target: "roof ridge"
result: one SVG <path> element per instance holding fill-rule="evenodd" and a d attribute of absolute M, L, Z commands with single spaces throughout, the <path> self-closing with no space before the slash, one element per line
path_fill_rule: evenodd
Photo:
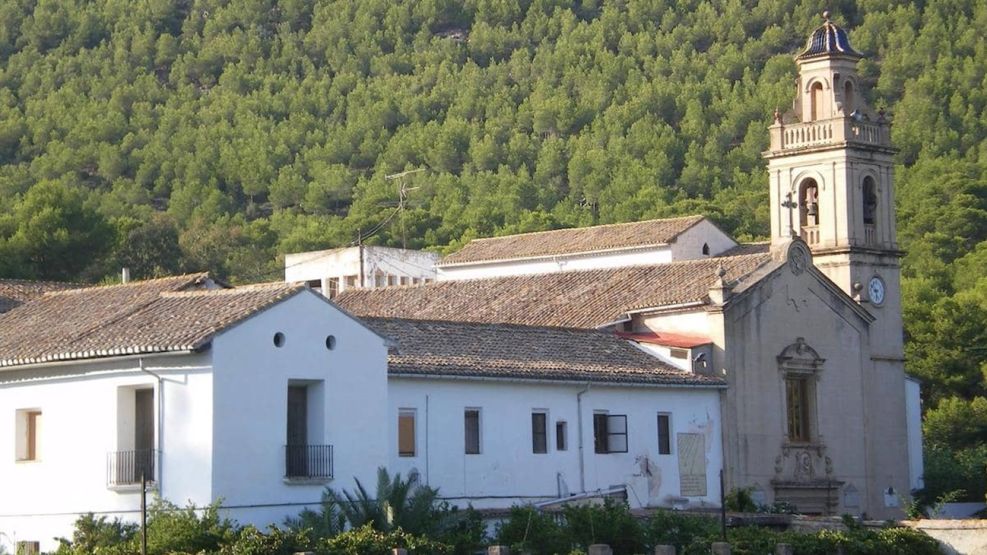
<path fill-rule="evenodd" d="M 116 287 L 133 287 L 150 285 L 156 283 L 170 281 L 180 282 L 186 285 L 201 279 L 210 277 L 208 272 L 199 272 L 195 273 L 183 274 L 175 276 L 170 276 L 145 280 L 134 281 L 123 283 L 96 284 L 87 286 L 56 291 L 45 292 L 45 295 L 61 295 L 87 293 L 97 290 L 103 290 Z M 188 278 L 183 282 L 181 282 L 181 278 Z"/>
<path fill-rule="evenodd" d="M 159 298 L 167 298 L 209 296 L 236 295 L 259 291 L 283 289 L 287 291 L 292 290 L 305 288 L 305 284 L 297 283 L 275 282 L 266 282 L 268 283 L 248 284 L 231 288 L 164 291 L 159 293 Z"/>
<path fill-rule="evenodd" d="M 489 237 L 484 237 L 473 239 L 469 242 L 480 241 L 488 241 L 504 239 L 512 237 L 535 235 L 577 230 L 596 229 L 660 222 L 670 222 L 678 220 L 697 219 L 697 220 L 706 218 L 706 216 L 697 213 L 696 215 L 680 216 L 669 218 L 657 218 L 632 222 L 618 222 L 606 224 L 600 224 L 585 226 L 568 227 L 555 229 L 515 233 L 506 235 Z"/>
<path fill-rule="evenodd" d="M 557 331 L 587 333 L 610 335 L 610 332 L 595 328 L 591 328 L 567 326 L 553 326 L 545 325 L 523 324 L 508 322 L 489 322 L 458 320 L 447 320 L 431 318 L 427 319 L 421 319 L 402 317 L 374 316 L 359 316 L 358 319 L 362 320 L 407 322 L 411 323 L 444 324 L 459 326 L 482 327 L 498 327 L 520 329 Z"/>

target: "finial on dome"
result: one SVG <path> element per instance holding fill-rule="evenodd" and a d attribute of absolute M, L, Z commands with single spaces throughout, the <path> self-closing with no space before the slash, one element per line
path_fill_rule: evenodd
<path fill-rule="evenodd" d="M 827 9 L 822 12 L 822 16 L 824 20 L 828 23 L 830 22 L 831 14 L 829 10 Z"/>

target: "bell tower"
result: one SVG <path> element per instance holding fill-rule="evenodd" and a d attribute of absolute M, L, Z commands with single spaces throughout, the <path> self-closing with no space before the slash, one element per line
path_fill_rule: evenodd
<path fill-rule="evenodd" d="M 896 495 L 909 491 L 908 456 L 902 446 L 906 438 L 903 336 L 900 287 L 900 260 L 903 254 L 898 250 L 895 225 L 893 174 L 893 149 L 890 139 L 890 123 L 881 112 L 875 113 L 866 103 L 856 65 L 863 56 L 851 46 L 846 32 L 831 22 L 826 11 L 823 24 L 811 33 L 804 49 L 794 58 L 798 67 L 795 99 L 791 110 L 784 114 L 776 112 L 770 131 L 770 149 L 763 154 L 768 161 L 772 248 L 784 248 L 794 236 L 802 238 L 812 253 L 812 263 L 874 318 L 861 333 L 860 368 L 843 367 L 844 376 L 858 376 L 864 407 L 866 445 L 866 505 L 870 514 L 894 515 L 897 508 Z M 821 416 L 825 401 L 817 400 Z M 837 459 L 834 463 L 839 468 L 844 462 Z"/>
<path fill-rule="evenodd" d="M 893 194 L 893 148 L 890 142 L 890 123 L 881 112 L 875 113 L 865 103 L 855 66 L 863 56 L 851 47 L 846 32 L 831 22 L 826 11 L 823 24 L 812 32 L 803 51 L 795 57 L 799 72 L 793 109 L 784 115 L 777 112 L 770 130 L 770 149 L 763 154 L 768 161 L 770 188 L 772 245 L 780 245 L 795 236 L 801 237 L 811 249 L 815 265 L 854 299 L 867 307 L 879 319 L 875 331 L 891 357 L 901 358 L 902 348 L 899 282 L 901 252 L 897 249 Z"/>

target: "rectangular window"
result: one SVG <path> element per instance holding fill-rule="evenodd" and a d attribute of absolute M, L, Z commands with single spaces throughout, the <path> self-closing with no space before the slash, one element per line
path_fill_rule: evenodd
<path fill-rule="evenodd" d="M 567 421 L 558 421 L 556 424 L 556 447 L 557 451 L 567 451 Z"/>
<path fill-rule="evenodd" d="M 689 352 L 687 349 L 679 348 L 670 348 L 670 356 L 674 358 L 683 359 L 687 359 L 689 356 Z"/>
<path fill-rule="evenodd" d="M 338 277 L 328 278 L 328 285 L 329 293 L 328 297 L 331 299 L 335 298 L 339 293 L 340 286 L 340 282 Z"/>
<path fill-rule="evenodd" d="M 400 457 L 412 457 L 416 456 L 416 448 L 415 425 L 416 413 L 415 409 L 399 409 L 398 422 L 398 449 Z"/>
<path fill-rule="evenodd" d="M 465 454 L 480 454 L 480 410 L 473 408 L 466 408 L 464 414 L 465 442 Z"/>
<path fill-rule="evenodd" d="M 667 413 L 658 413 L 657 418 L 658 440 L 658 453 L 664 455 L 671 454 L 670 431 L 670 415 Z"/>
<path fill-rule="evenodd" d="M 40 460 L 41 456 L 40 443 L 40 435 L 42 423 L 42 412 L 37 409 L 26 409 L 16 411 L 16 461 L 35 461 Z"/>
<path fill-rule="evenodd" d="M 532 412 L 531 418 L 532 426 L 532 452 L 536 454 L 543 454 L 547 453 L 547 412 Z"/>
<path fill-rule="evenodd" d="M 612 415 L 602 412 L 598 412 L 593 415 L 594 437 L 594 444 L 595 452 L 603 454 L 610 453 L 626 453 L 628 450 L 627 439 L 627 428 L 626 415 Z"/>
<path fill-rule="evenodd" d="M 789 440 L 793 442 L 810 442 L 809 418 L 809 386 L 808 379 L 804 377 L 790 377 L 785 379 L 786 391 L 788 434 Z"/>

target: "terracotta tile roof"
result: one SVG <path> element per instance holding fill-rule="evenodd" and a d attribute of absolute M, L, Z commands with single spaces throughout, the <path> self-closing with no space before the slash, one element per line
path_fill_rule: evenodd
<path fill-rule="evenodd" d="M 768 253 L 675 262 L 657 265 L 482 279 L 447 281 L 409 287 L 347 290 L 334 299 L 341 307 L 359 317 L 383 317 L 567 327 L 594 328 L 616 320 L 628 311 L 693 302 L 707 302 L 709 289 L 721 264 L 726 271 L 725 280 L 738 283 L 771 258 Z"/>
<path fill-rule="evenodd" d="M 660 219 L 630 223 L 603 225 L 529 233 L 473 240 L 461 250 L 446 257 L 440 262 L 439 266 L 469 263 L 593 252 L 601 250 L 653 246 L 668 244 L 683 232 L 703 220 L 703 215 L 667 219 Z"/>
<path fill-rule="evenodd" d="M 0 367 L 64 360 L 78 360 L 120 355 L 192 350 L 199 349 L 219 331 L 284 298 L 305 288 L 301 286 L 279 283 L 228 289 L 203 289 L 208 280 L 207 274 L 195 274 L 125 284 L 52 292 L 0 316 Z"/>
<path fill-rule="evenodd" d="M 768 240 L 763 242 L 758 242 L 742 243 L 726 251 L 719 255 L 720 257 L 729 256 L 736 256 L 750 254 L 766 254 L 770 252 L 771 243 Z"/>
<path fill-rule="evenodd" d="M 54 291 L 80 287 L 73 284 L 57 282 L 36 281 L 5 279 L 0 279 L 0 313 L 6 312 L 32 299 L 39 297 L 49 291 Z"/>
<path fill-rule="evenodd" d="M 720 379 L 688 373 L 668 365 L 609 332 L 592 330 L 421 320 L 365 318 L 367 325 L 376 332 L 395 341 L 398 345 L 389 356 L 389 374 L 401 375 L 497 378 L 523 380 L 551 380 L 612 383 L 718 386 L 725 384 Z"/>

